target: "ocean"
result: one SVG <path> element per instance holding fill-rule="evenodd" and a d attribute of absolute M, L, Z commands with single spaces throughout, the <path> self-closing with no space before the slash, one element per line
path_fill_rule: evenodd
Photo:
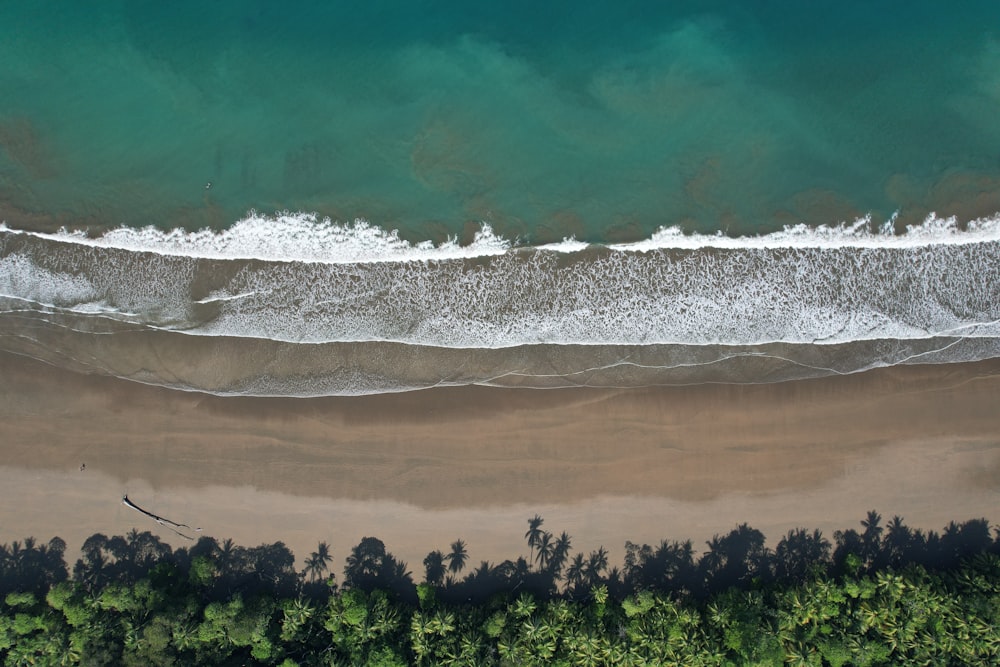
<path fill-rule="evenodd" d="M 904 364 L 972 361 L 1000 357 L 1000 9 L 996 2 L 670 2 L 575 3 L 333 2 L 122 2 L 89 6 L 60 2 L 5 2 L 0 9 L 0 348 L 77 371 L 220 395 L 287 396 L 359 395 L 471 384 L 542 388 L 778 382 Z"/>

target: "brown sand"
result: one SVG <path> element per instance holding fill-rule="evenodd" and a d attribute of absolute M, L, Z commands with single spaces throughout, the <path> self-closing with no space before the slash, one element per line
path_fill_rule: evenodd
<path fill-rule="evenodd" d="M 794 526 L 818 527 L 826 531 L 855 525 L 868 508 L 903 516 L 911 526 L 940 529 L 947 521 L 994 515 L 1000 496 L 1000 363 L 894 368 L 845 377 L 757 386 L 705 386 L 622 391 L 455 388 L 364 398 L 310 399 L 236 399 L 177 392 L 102 377 L 77 375 L 9 354 L 0 354 L 0 483 L 4 510 L 0 515 L 0 541 L 60 534 L 74 550 L 92 532 L 121 533 L 133 527 L 152 530 L 177 546 L 185 541 L 120 503 L 121 492 L 157 514 L 245 544 L 284 540 L 301 557 L 320 540 L 329 540 L 339 561 L 363 534 L 378 535 L 419 574 L 421 556 L 460 537 L 469 542 L 472 559 L 497 560 L 522 554 L 526 518 L 538 511 L 550 530 L 571 532 L 580 550 L 604 544 L 619 558 L 624 540 L 705 539 L 746 520 L 774 540 Z"/>

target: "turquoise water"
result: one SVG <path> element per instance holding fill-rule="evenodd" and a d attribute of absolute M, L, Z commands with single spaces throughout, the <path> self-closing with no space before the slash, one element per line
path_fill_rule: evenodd
<path fill-rule="evenodd" d="M 65 2 L 0 2 L 0 308 L 0 348 L 78 370 L 218 394 L 295 395 L 362 394 L 460 384 L 543 387 L 782 381 L 906 363 L 951 363 L 1000 355 L 1000 4 L 814 2 L 530 3 L 372 3 L 150 2 L 131 0 L 91 7 Z"/>
<path fill-rule="evenodd" d="M 556 240 L 570 234 L 588 241 L 640 239 L 663 225 L 740 234 L 775 230 L 790 222 L 835 223 L 869 213 L 882 220 L 897 210 L 919 222 L 930 210 L 967 218 L 990 213 L 995 199 L 972 201 L 1000 179 L 1000 6 L 995 2 L 911 3 L 809 2 L 541 3 L 376 2 L 372 3 L 301 2 L 286 8 L 271 2 L 126 2 L 90 6 L 61 2 L 5 2 L 0 9 L 0 198 L 8 207 L 98 225 L 226 227 L 248 211 L 312 210 L 346 222 L 360 217 L 415 240 L 467 233 L 468 223 L 490 221 L 499 232 L 531 242 Z"/>

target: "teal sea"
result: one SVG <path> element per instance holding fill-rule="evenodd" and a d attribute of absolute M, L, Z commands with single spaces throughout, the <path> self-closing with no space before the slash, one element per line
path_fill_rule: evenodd
<path fill-rule="evenodd" d="M 362 394 L 469 383 L 540 387 L 779 381 L 905 363 L 942 363 L 1000 357 L 1000 5 L 994 1 L 882 3 L 817 2 L 407 2 L 106 2 L 0 2 L 0 347 L 82 371 L 219 394 L 291 395 Z"/>

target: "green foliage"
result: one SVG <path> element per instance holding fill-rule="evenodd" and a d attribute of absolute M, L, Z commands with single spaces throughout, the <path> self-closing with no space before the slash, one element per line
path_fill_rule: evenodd
<path fill-rule="evenodd" d="M 406 667 L 409 663 L 393 648 L 388 646 L 384 646 L 371 652 L 368 657 L 367 664 L 371 667 Z"/>
<path fill-rule="evenodd" d="M 287 600 L 282 604 L 283 612 L 281 623 L 280 639 L 284 642 L 300 642 L 306 639 L 311 629 L 311 622 L 314 618 L 316 610 L 310 601 L 299 598 L 295 600 Z"/>
<path fill-rule="evenodd" d="M 652 609 L 655 603 L 652 593 L 647 590 L 639 593 L 632 598 L 625 599 L 622 603 L 622 607 L 624 612 L 628 618 L 632 618 L 636 616 L 640 616 Z"/>
<path fill-rule="evenodd" d="M 7 595 L 5 599 L 5 605 L 12 607 L 31 607 L 35 605 L 37 601 L 34 594 L 30 592 L 12 592 Z"/>
<path fill-rule="evenodd" d="M 483 630 L 488 638 L 494 639 L 498 638 L 504 630 L 506 622 L 506 614 L 502 611 L 497 611 L 489 617 L 489 618 L 483 626 Z"/>
<path fill-rule="evenodd" d="M 192 560 L 189 572 L 189 581 L 191 585 L 197 588 L 204 588 L 210 586 L 214 580 L 216 575 L 216 569 L 215 565 L 209 557 L 202 555 L 198 555 Z"/>
<path fill-rule="evenodd" d="M 13 629 L 13 623 L 12 619 L 6 616 L 0 616 L 0 652 L 11 647 L 15 641 Z"/>
<path fill-rule="evenodd" d="M 595 615 L 598 619 L 603 618 L 607 610 L 608 593 L 608 589 L 606 585 L 600 585 L 592 590 L 593 604 L 593 610 Z"/>
<path fill-rule="evenodd" d="M 828 665 L 832 667 L 888 664 L 965 665 L 1000 664 L 1000 545 L 985 541 L 986 526 L 977 522 L 950 528 L 951 544 L 935 537 L 924 542 L 948 557 L 938 570 L 914 563 L 897 567 L 881 554 L 879 543 L 891 544 L 898 564 L 916 537 L 896 518 L 883 533 L 878 513 L 868 513 L 864 534 L 848 531 L 837 545 L 860 549 L 856 562 L 847 548 L 831 558 L 819 532 L 792 531 L 770 575 L 758 534 L 745 526 L 714 542 L 717 551 L 704 566 L 689 559 L 690 543 L 629 546 L 623 580 L 608 569 L 603 548 L 580 560 L 579 574 L 563 595 L 553 593 L 549 551 L 543 530 L 531 546 L 539 569 L 531 569 L 526 560 L 479 567 L 469 580 L 507 583 L 495 594 L 470 603 L 465 582 L 423 583 L 408 597 L 359 585 L 336 591 L 299 577 L 299 588 L 291 595 L 281 595 L 289 569 L 286 551 L 200 544 L 198 553 L 168 561 L 165 556 L 134 559 L 112 576 L 113 563 L 100 564 L 95 551 L 111 544 L 128 556 L 130 545 L 146 545 L 149 553 L 167 553 L 141 535 L 88 540 L 91 554 L 107 576 L 95 577 L 82 565 L 74 581 L 51 580 L 43 589 L 6 592 L 0 612 L 0 661 L 5 664 L 168 665 L 281 664 L 452 665 L 501 664 L 546 665 L 663 664 L 704 665 Z M 407 576 L 377 538 L 370 538 L 349 557 L 349 582 L 405 582 Z M 271 588 L 230 572 L 246 567 L 256 552 Z M 718 592 L 705 582 L 725 580 L 744 583 Z M 328 548 L 313 553 L 317 568 L 329 560 Z M 967 536 L 979 551 L 971 552 L 953 540 Z M 809 564 L 801 555 L 812 554 L 827 566 Z M 659 587 L 655 582 L 682 583 L 676 588 Z M 629 582 L 648 582 L 637 590 Z M 754 577 L 741 575 L 737 564 Z"/>
<path fill-rule="evenodd" d="M 522 593 L 517 599 L 512 610 L 514 615 L 519 618 L 524 619 L 531 616 L 536 610 L 537 606 L 535 601 L 530 593 Z"/>
<path fill-rule="evenodd" d="M 434 586 L 426 583 L 417 584 L 416 590 L 420 608 L 424 610 L 432 609 L 436 603 L 436 590 Z"/>
<path fill-rule="evenodd" d="M 141 607 L 141 603 L 133 588 L 124 584 L 118 583 L 111 583 L 102 592 L 98 600 L 98 605 L 105 610 L 111 610 L 121 612 L 131 612 L 138 611 Z"/>
<path fill-rule="evenodd" d="M 366 662 L 369 653 L 374 646 L 393 637 L 400 637 L 402 629 L 401 618 L 405 612 L 405 607 L 391 602 L 389 597 L 384 591 L 375 591 L 370 595 L 359 589 L 349 589 L 330 597 L 324 627 L 329 632 L 330 648 L 347 661 L 357 663 Z"/>

